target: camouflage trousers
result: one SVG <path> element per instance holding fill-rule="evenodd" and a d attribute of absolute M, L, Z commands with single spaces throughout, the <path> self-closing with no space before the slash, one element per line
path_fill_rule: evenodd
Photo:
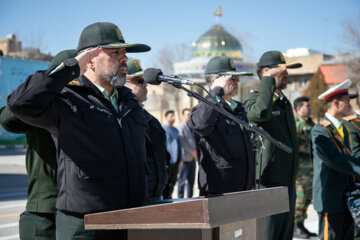
<path fill-rule="evenodd" d="M 310 159 L 301 159 L 300 157 L 299 162 L 299 169 L 296 178 L 296 195 L 295 218 L 295 223 L 303 222 L 307 218 L 307 214 L 306 214 L 308 206 L 309 206 L 312 200 L 312 190 L 313 172 L 313 168 L 312 163 Z"/>

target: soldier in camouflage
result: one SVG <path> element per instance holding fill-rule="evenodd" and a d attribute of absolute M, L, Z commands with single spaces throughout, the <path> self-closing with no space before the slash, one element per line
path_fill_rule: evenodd
<path fill-rule="evenodd" d="M 299 166 L 296 178 L 296 195 L 295 220 L 294 237 L 301 238 L 308 238 L 317 235 L 310 232 L 304 227 L 304 221 L 307 216 L 306 212 L 308 207 L 311 202 L 312 198 L 313 165 L 311 157 L 311 149 L 310 145 L 311 139 L 311 130 L 314 125 L 314 123 L 310 117 L 311 113 L 311 109 L 308 97 L 298 97 L 294 102 L 294 108 L 297 114 L 296 119 L 295 117 L 299 149 Z"/>

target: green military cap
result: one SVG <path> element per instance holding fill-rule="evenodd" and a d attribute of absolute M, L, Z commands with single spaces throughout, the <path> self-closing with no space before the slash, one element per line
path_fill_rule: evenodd
<path fill-rule="evenodd" d="M 274 68 L 284 66 L 287 68 L 298 68 L 302 67 L 302 64 L 300 63 L 286 63 L 284 55 L 281 52 L 277 51 L 268 51 L 263 54 L 257 64 L 258 67 L 267 67 Z"/>
<path fill-rule="evenodd" d="M 51 67 L 59 65 L 59 64 L 67 59 L 71 58 L 75 58 L 73 57 L 77 56 L 77 50 L 75 49 L 71 49 L 67 50 L 64 50 L 59 52 L 58 54 L 54 56 L 51 62 Z"/>
<path fill-rule="evenodd" d="M 129 59 L 127 62 L 127 71 L 129 76 L 133 76 L 136 77 L 141 76 L 143 75 L 143 71 L 139 63 L 140 62 L 135 59 Z"/>
<path fill-rule="evenodd" d="M 113 48 L 126 48 L 126 52 L 145 52 L 151 49 L 148 45 L 135 43 L 126 43 L 122 34 L 119 28 L 115 24 L 107 22 L 98 22 L 88 26 L 82 31 L 77 48 L 78 52 L 82 50 L 90 47 Z"/>
<path fill-rule="evenodd" d="M 225 75 L 244 76 L 252 76 L 253 74 L 254 73 L 248 72 L 240 72 L 236 71 L 236 68 L 234 63 L 232 59 L 226 56 L 218 56 L 209 60 L 209 61 L 206 68 L 205 74 L 214 74 Z"/>

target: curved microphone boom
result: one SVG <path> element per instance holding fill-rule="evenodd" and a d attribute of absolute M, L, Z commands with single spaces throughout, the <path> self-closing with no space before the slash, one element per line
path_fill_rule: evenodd
<path fill-rule="evenodd" d="M 187 79 L 175 76 L 171 76 L 163 75 L 162 71 L 159 69 L 153 68 L 149 68 L 145 70 L 143 74 L 144 81 L 151 85 L 158 85 L 162 82 L 167 82 L 170 84 L 176 83 L 178 84 L 195 85 L 195 82 L 192 81 Z"/>

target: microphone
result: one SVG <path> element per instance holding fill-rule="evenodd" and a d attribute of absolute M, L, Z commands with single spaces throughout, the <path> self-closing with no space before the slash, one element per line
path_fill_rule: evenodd
<path fill-rule="evenodd" d="M 162 82 L 167 82 L 170 84 L 176 83 L 181 84 L 191 85 L 195 85 L 195 82 L 192 81 L 187 79 L 175 76 L 171 76 L 163 75 L 162 71 L 159 69 L 153 68 L 149 68 L 145 70 L 143 74 L 144 81 L 151 85 L 158 85 Z"/>

